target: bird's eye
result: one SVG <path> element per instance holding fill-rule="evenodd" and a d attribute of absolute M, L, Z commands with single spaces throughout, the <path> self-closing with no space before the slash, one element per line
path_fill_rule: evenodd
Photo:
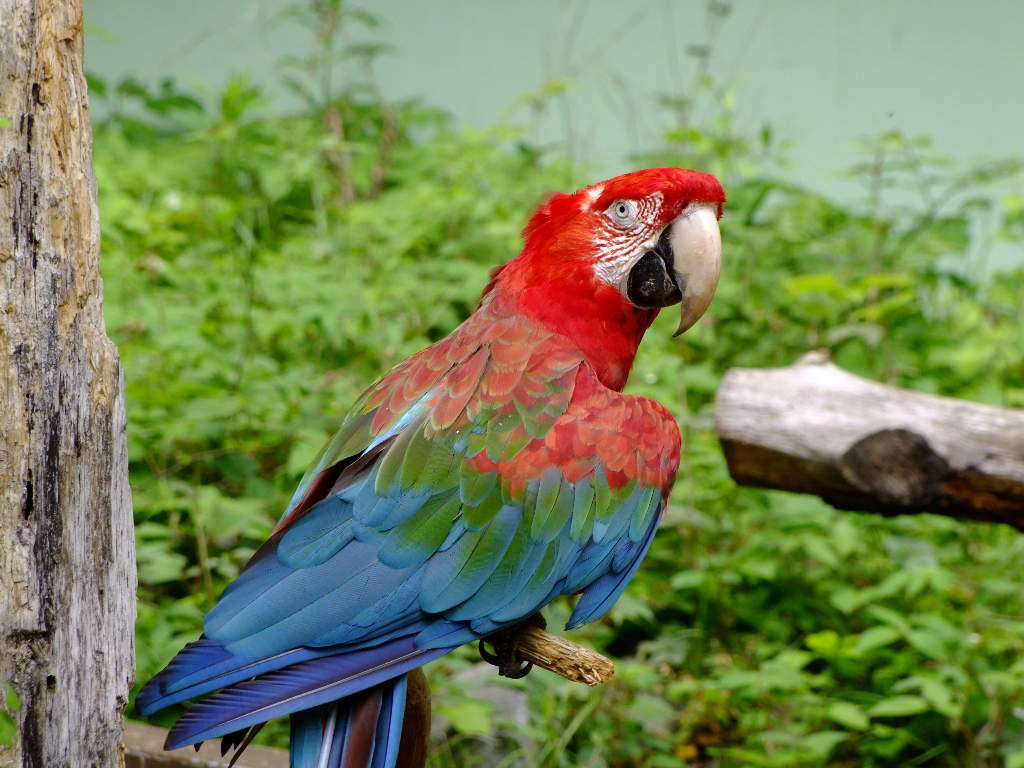
<path fill-rule="evenodd" d="M 630 228 L 636 224 L 637 218 L 637 206 L 635 201 L 631 200 L 615 200 L 609 207 L 606 212 L 614 224 L 618 227 L 624 229 Z"/>

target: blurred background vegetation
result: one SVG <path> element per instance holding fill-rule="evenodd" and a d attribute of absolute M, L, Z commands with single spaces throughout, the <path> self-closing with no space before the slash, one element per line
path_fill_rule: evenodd
<path fill-rule="evenodd" d="M 841 366 L 880 381 L 1003 406 L 1024 407 L 1024 155 L 965 161 L 994 149 L 983 144 L 953 160 L 925 138 L 891 130 L 860 141 L 840 182 L 812 185 L 787 163 L 799 144 L 740 110 L 742 70 L 723 79 L 711 62 L 733 8 L 722 2 L 684 4 L 704 42 L 679 47 L 678 86 L 657 96 L 619 88 L 624 99 L 603 108 L 618 115 L 640 111 L 657 128 L 618 156 L 545 133 L 553 114 L 564 127 L 602 120 L 600 109 L 573 114 L 572 78 L 551 78 L 472 130 L 429 100 L 390 96 L 374 73 L 390 55 L 387 19 L 339 0 L 310 0 L 277 7 L 272 27 L 297 43 L 273 62 L 273 83 L 235 75 L 216 89 L 187 87 L 174 78 L 92 75 L 96 167 L 100 185 L 107 323 L 124 359 L 128 390 L 130 455 L 139 558 L 138 680 L 145 681 L 201 630 L 202 616 L 271 528 L 307 464 L 358 393 L 386 369 L 445 334 L 472 310 L 490 267 L 515 255 L 525 217 L 547 191 L 572 189 L 624 168 L 668 164 L 716 172 L 727 187 L 726 272 L 709 316 L 680 341 L 671 339 L 671 316 L 658 321 L 642 347 L 629 387 L 672 408 L 684 432 L 683 465 L 669 512 L 643 569 L 607 619 L 573 635 L 618 659 L 615 681 L 591 691 L 539 671 L 515 683 L 476 672 L 476 649 L 466 649 L 429 667 L 438 722 L 432 766 L 919 766 L 1024 767 L 1024 537 L 1006 528 L 928 516 L 894 519 L 836 511 L 811 498 L 738 488 L 729 480 L 713 428 L 713 395 L 728 366 L 785 366 L 810 348 L 826 348 Z M 546 611 L 553 626 L 568 616 L 567 604 Z M 283 744 L 285 728 L 265 730 L 264 742 Z"/>

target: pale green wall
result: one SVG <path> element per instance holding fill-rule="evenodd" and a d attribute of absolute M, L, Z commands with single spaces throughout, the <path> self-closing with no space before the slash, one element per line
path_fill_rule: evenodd
<path fill-rule="evenodd" d="M 803 181 L 843 196 L 856 192 L 839 179 L 839 170 L 851 159 L 850 146 L 856 137 L 889 129 L 931 134 L 941 149 L 962 158 L 1024 154 L 1024 3 L 1017 0 L 820 0 L 737 0 L 715 46 L 715 73 L 738 81 L 739 117 L 749 127 L 768 122 L 794 142 L 792 173 Z M 462 124 L 484 126 L 494 121 L 518 96 L 557 76 L 574 81 L 568 111 L 552 113 L 544 128 L 545 140 L 564 141 L 570 123 L 574 151 L 608 173 L 626 168 L 625 155 L 650 144 L 665 117 L 651 108 L 653 95 L 687 81 L 691 65 L 681 54 L 685 46 L 705 40 L 705 3 L 696 1 L 573 0 L 569 1 L 380 0 L 362 3 L 384 20 L 380 36 L 396 47 L 396 53 L 380 61 L 377 72 L 385 93 L 392 96 L 418 96 L 453 113 Z M 88 60 L 91 70 L 113 78 L 132 72 L 146 80 L 172 73 L 189 84 L 218 84 L 232 73 L 249 72 L 263 82 L 276 82 L 275 62 L 305 45 L 304 33 L 280 21 L 281 0 L 87 0 Z"/>

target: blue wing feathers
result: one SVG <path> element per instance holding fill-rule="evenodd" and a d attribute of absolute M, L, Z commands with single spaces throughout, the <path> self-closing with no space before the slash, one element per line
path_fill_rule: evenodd
<path fill-rule="evenodd" d="M 436 493 L 432 490 L 417 492 L 410 490 L 402 492 L 399 496 L 386 500 L 390 508 L 376 527 L 383 531 L 389 530 L 406 520 L 421 509 Z"/>
<path fill-rule="evenodd" d="M 601 576 L 585 589 L 566 624 L 566 629 L 571 629 L 599 618 L 605 614 L 619 597 L 638 568 L 650 546 L 657 527 L 656 516 L 649 526 L 645 536 L 632 559 L 624 570 L 617 572 L 613 570 Z"/>
<path fill-rule="evenodd" d="M 367 629 L 354 623 L 354 619 L 367 608 L 366 603 L 381 595 L 380 600 L 385 600 L 406 585 L 407 581 L 417 573 L 416 567 L 395 570 L 373 562 L 351 576 L 328 593 L 320 595 L 286 616 L 232 643 L 240 652 L 265 653 L 282 643 L 293 645 L 334 645 L 355 641 L 368 634 Z M 340 630 L 347 625 L 348 631 Z M 384 608 L 392 605 L 386 602 Z"/>
<path fill-rule="evenodd" d="M 286 530 L 277 547 L 277 555 L 284 565 L 296 569 L 319 565 L 332 557 L 355 537 L 354 524 L 351 513 L 352 505 L 335 496 L 330 496 L 312 507 L 299 521 Z"/>
<path fill-rule="evenodd" d="M 628 531 L 629 539 L 636 543 L 643 540 L 650 525 L 653 516 L 662 506 L 661 495 L 657 488 L 644 488 L 638 485 L 634 493 L 635 502 L 630 512 Z"/>
<path fill-rule="evenodd" d="M 352 644 L 361 640 L 371 641 L 379 637 L 382 631 L 390 629 L 399 630 L 403 628 L 408 632 L 420 617 L 417 603 L 422 581 L 423 569 L 406 569 L 408 577 L 394 588 L 358 612 L 344 623 L 340 623 L 330 628 L 324 633 L 308 641 L 312 645 L 329 645 Z"/>
<path fill-rule="evenodd" d="M 532 541 L 527 531 L 521 528 L 515 532 L 505 555 L 487 580 L 472 597 L 459 605 L 445 612 L 447 618 L 459 620 L 471 620 L 485 615 L 508 596 L 515 588 L 519 588 L 525 581 L 525 576 L 532 572 L 543 556 L 546 547 L 543 543 Z"/>
<path fill-rule="evenodd" d="M 504 556 L 522 519 L 522 510 L 516 507 L 503 506 L 488 525 L 477 532 L 467 533 L 455 546 L 431 559 L 427 566 L 420 599 L 421 608 L 430 613 L 438 613 L 455 606 L 472 596 L 483 584 Z"/>
<path fill-rule="evenodd" d="M 450 491 L 446 494 L 440 494 L 432 498 L 421 511 L 390 530 L 381 543 L 378 556 L 383 563 L 396 568 L 423 562 L 437 551 L 448 535 L 461 506 L 454 491 Z"/>
<path fill-rule="evenodd" d="M 429 624 L 415 636 L 415 643 L 417 648 L 427 650 L 444 647 L 452 647 L 472 642 L 481 637 L 469 626 L 463 622 L 455 622 L 442 619 L 438 619 Z"/>
<path fill-rule="evenodd" d="M 278 557 L 266 557 L 241 577 L 207 619 L 211 636 L 191 645 L 138 696 L 142 713 L 224 687 L 183 718 L 172 735 L 174 744 L 184 744 L 232 732 L 264 720 L 338 699 L 410 669 L 459 645 L 519 621 L 562 592 L 584 590 L 567 626 L 574 627 L 603 615 L 623 590 L 650 544 L 656 524 L 657 494 L 635 491 L 612 516 L 604 515 L 605 536 L 581 545 L 573 538 L 568 516 L 559 535 L 546 544 L 533 538 L 523 524 L 523 509 L 505 505 L 481 531 L 460 530 L 449 550 L 424 558 L 421 565 L 395 569 L 379 562 L 376 546 L 353 538 L 328 560 L 306 568 L 291 568 Z M 308 542 L 309 532 L 325 526 L 322 516 L 352 506 L 334 502 L 309 512 L 285 535 Z M 573 491 L 585 516 L 593 515 L 592 492 L 564 485 L 557 492 Z M 641 542 L 634 542 L 629 534 L 637 516 L 648 523 Z M 449 617 L 423 623 L 424 610 Z M 298 647 L 280 653 L 281 644 Z"/>
<path fill-rule="evenodd" d="M 572 565 L 566 578 L 566 590 L 569 594 L 582 590 L 610 569 L 616 542 L 605 542 L 601 544 L 592 543 L 585 547 L 580 555 Z"/>
<path fill-rule="evenodd" d="M 445 539 L 437 549 L 437 553 L 441 553 L 446 551 L 457 543 L 461 538 L 469 529 L 464 519 L 460 516 L 454 523 Z"/>
<path fill-rule="evenodd" d="M 579 550 L 577 546 L 566 534 L 549 543 L 541 563 L 525 582 L 522 588 L 513 592 L 512 599 L 505 601 L 501 607 L 490 612 L 490 618 L 498 622 L 515 622 L 531 615 L 540 608 L 556 583 L 564 578 L 572 559 L 578 555 Z"/>
<path fill-rule="evenodd" d="M 352 594 L 345 589 L 346 585 L 357 587 L 370 577 L 368 573 L 377 561 L 374 546 L 353 540 L 328 561 L 310 568 L 291 569 L 275 558 L 273 564 L 268 561 L 265 569 L 275 571 L 278 579 L 261 591 L 243 588 L 226 595 L 208 614 L 205 627 L 208 636 L 220 640 L 236 653 L 257 656 L 275 652 L 295 645 L 284 640 L 266 650 L 244 650 L 233 646 L 266 629 L 275 627 L 283 634 L 302 633 L 302 627 L 291 628 L 295 615 L 326 596 L 335 596 L 334 605 L 321 605 L 321 609 L 330 613 L 314 621 L 313 635 L 321 633 L 314 628 L 345 620 L 345 608 L 367 597 L 366 593 Z M 243 572 L 238 581 L 246 580 L 250 573 L 263 584 L 262 568 Z"/>
<path fill-rule="evenodd" d="M 275 718 L 342 698 L 402 674 L 450 651 L 452 646 L 423 650 L 416 648 L 411 637 L 406 637 L 379 646 L 342 655 L 327 656 L 291 666 L 230 687 L 200 701 L 178 721 L 169 733 L 166 748 L 171 749 L 220 736 Z"/>
<path fill-rule="evenodd" d="M 136 705 L 141 715 L 148 715 L 173 704 L 200 696 L 245 680 L 298 663 L 334 653 L 337 649 L 322 649 L 298 648 L 269 657 L 258 659 L 237 656 L 225 650 L 218 642 L 201 640 L 221 649 L 228 659 L 213 666 L 204 666 L 204 660 L 193 653 L 195 643 L 185 647 L 166 669 L 150 681 L 139 693 L 136 700 Z M 180 671 L 190 669 L 192 673 L 181 676 Z"/>
<path fill-rule="evenodd" d="M 231 670 L 240 662 L 239 657 L 229 651 L 219 642 L 203 637 L 187 644 L 163 670 L 140 693 L 138 698 L 142 698 L 144 693 L 148 691 L 163 693 L 176 691 L 202 681 L 212 675 L 217 675 Z M 245 659 L 241 663 L 246 663 L 251 660 Z"/>

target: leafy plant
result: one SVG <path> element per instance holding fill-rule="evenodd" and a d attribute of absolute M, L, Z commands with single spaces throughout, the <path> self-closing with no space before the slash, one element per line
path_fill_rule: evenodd
<path fill-rule="evenodd" d="M 1020 161 L 953 167 L 925 142 L 890 133 L 864 145 L 864 162 L 851 170 L 867 190 L 862 203 L 832 201 L 783 176 L 782 147 L 767 128 L 750 137 L 734 130 L 730 92 L 698 77 L 688 102 L 670 101 L 664 142 L 637 161 L 707 167 L 723 176 L 730 199 L 722 224 L 728 266 L 710 315 L 680 342 L 671 340 L 671 318 L 659 319 L 641 350 L 629 389 L 664 401 L 680 419 L 686 453 L 672 504 L 646 563 L 609 618 L 577 635 L 618 658 L 618 677 L 600 690 L 584 690 L 539 672 L 510 686 L 529 699 L 529 725 L 514 725 L 477 697 L 478 683 L 451 683 L 477 658 L 466 648 L 432 665 L 436 707 L 453 726 L 432 757 L 434 765 L 475 764 L 493 735 L 507 759 L 540 766 L 1024 766 L 1024 606 L 1017 571 L 1024 539 L 1009 529 L 928 516 L 894 519 L 838 512 L 810 498 L 737 488 L 729 478 L 713 430 L 713 393 L 727 367 L 785 365 L 810 348 L 826 348 L 844 368 L 897 385 L 1024 408 L 1024 270 L 987 276 L 978 266 L 988 241 L 1020 244 L 1024 235 Z M 95 162 L 100 183 L 108 325 L 122 352 L 128 384 L 129 445 L 139 556 L 138 678 L 145 681 L 201 630 L 202 616 L 271 528 L 302 471 L 357 393 L 390 366 L 444 335 L 472 310 L 490 268 L 515 255 L 524 218 L 547 191 L 589 181 L 587 170 L 529 141 L 529 125 L 459 133 L 441 113 L 417 103 L 386 104 L 363 66 L 309 94 L 302 112 L 283 115 L 268 106 L 258 85 L 235 79 L 210 106 L 168 82 L 153 89 L 133 81 L 93 84 L 94 96 L 108 100 L 110 116 L 96 126 Z M 328 35 L 294 73 L 370 60 L 382 49 L 352 50 Z M 309 5 L 337 25 L 373 23 L 338 2 Z M 569 612 L 558 603 L 548 611 L 553 626 Z M 285 731 L 277 727 L 260 738 L 279 744 Z"/>

